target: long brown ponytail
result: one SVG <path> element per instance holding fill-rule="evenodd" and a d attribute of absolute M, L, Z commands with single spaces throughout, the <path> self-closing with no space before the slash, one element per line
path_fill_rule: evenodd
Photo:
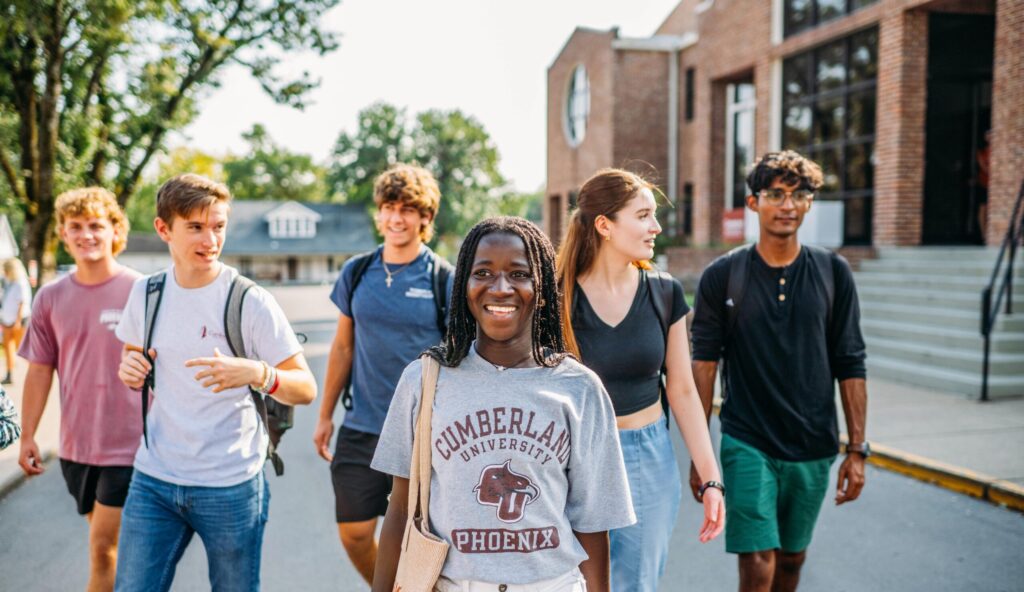
<path fill-rule="evenodd" d="M 609 168 L 600 170 L 584 183 L 578 195 L 578 208 L 571 216 L 566 236 L 558 251 L 556 260 L 557 278 L 562 294 L 562 311 L 561 320 L 566 350 L 582 360 L 579 346 L 572 327 L 572 307 L 577 279 L 588 272 L 594 264 L 602 242 L 594 221 L 601 215 L 613 220 L 618 212 L 644 187 L 660 194 L 656 186 L 638 175 L 629 171 Z M 649 269 L 653 267 L 649 261 L 643 260 L 633 262 L 638 268 Z"/>

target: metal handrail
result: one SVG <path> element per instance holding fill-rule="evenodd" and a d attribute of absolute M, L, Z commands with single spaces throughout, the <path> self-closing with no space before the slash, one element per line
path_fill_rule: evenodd
<path fill-rule="evenodd" d="M 1022 200 L 1024 202 L 1024 182 L 1022 182 L 1012 213 L 1007 231 L 1003 241 L 988 285 L 982 290 L 981 333 L 984 339 L 984 347 L 982 376 L 981 401 L 988 401 L 988 387 L 991 340 L 991 333 L 1000 311 L 1004 294 L 1006 297 L 1005 314 L 1012 314 L 1012 303 L 1014 264 L 1017 247 L 1024 242 L 1024 221 L 1021 217 Z M 1004 257 L 1008 252 L 1008 261 L 1002 281 L 996 290 L 996 283 L 1001 274 L 1001 269 Z"/>

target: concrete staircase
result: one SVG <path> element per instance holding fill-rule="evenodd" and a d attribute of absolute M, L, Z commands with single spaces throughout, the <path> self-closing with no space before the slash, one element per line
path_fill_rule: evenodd
<path fill-rule="evenodd" d="M 855 273 L 862 314 L 862 329 L 867 346 L 869 375 L 937 390 L 979 397 L 983 359 L 983 340 L 980 333 L 981 293 L 989 280 L 997 254 L 996 250 L 977 247 L 919 247 L 915 248 L 878 248 L 879 259 L 862 261 L 860 272 Z M 1023 253 L 1019 252 L 1014 268 L 1014 315 L 1001 313 L 992 336 L 988 395 L 993 398 L 1024 395 L 1024 270 Z"/>

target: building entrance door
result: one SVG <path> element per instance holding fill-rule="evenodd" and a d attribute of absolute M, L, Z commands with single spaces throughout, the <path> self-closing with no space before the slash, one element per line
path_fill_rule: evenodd
<path fill-rule="evenodd" d="M 979 244 L 983 241 L 979 216 L 987 196 L 987 149 L 984 136 L 990 125 L 995 21 L 992 15 L 936 14 L 929 17 L 929 43 L 926 129 L 926 157 L 922 243 L 927 244 Z"/>

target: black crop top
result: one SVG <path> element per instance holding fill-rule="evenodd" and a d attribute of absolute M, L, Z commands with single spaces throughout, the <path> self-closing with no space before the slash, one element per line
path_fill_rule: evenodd
<path fill-rule="evenodd" d="M 659 400 L 659 387 L 660 371 L 665 355 L 665 339 L 652 300 L 646 272 L 640 274 L 640 284 L 635 294 L 630 310 L 622 321 L 614 327 L 609 326 L 597 315 L 578 284 L 576 288 L 577 299 L 572 316 L 572 326 L 581 351 L 582 362 L 599 375 L 610 396 L 617 416 L 627 415 L 646 408 Z M 673 302 L 670 317 L 670 325 L 676 322 L 690 310 L 686 303 L 682 285 L 673 279 Z"/>

